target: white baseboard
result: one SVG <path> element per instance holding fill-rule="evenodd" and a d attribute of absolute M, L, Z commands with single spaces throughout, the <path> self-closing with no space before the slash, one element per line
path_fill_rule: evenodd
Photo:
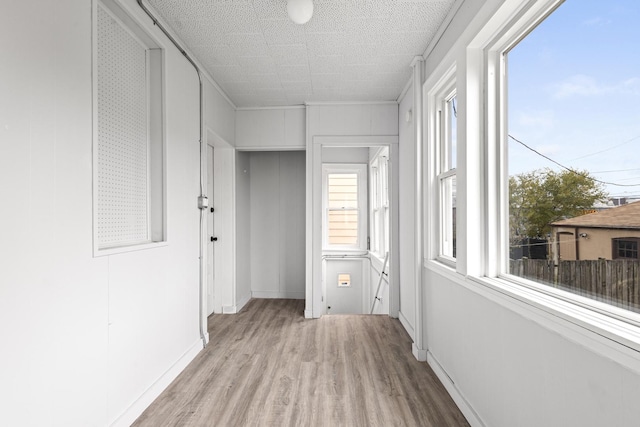
<path fill-rule="evenodd" d="M 237 302 L 236 309 L 237 307 L 236 313 L 240 312 L 244 307 L 251 299 L 251 294 L 249 294 L 247 295 L 239 301 Z"/>
<path fill-rule="evenodd" d="M 250 300 L 251 298 L 251 293 L 240 300 L 236 305 L 228 306 L 223 306 L 222 309 L 222 313 L 225 314 L 235 314 L 239 313 Z"/>
<path fill-rule="evenodd" d="M 129 427 L 144 411 L 169 385 L 186 367 L 199 353 L 203 348 L 202 340 L 198 339 L 167 371 L 163 374 L 130 406 L 117 418 L 109 424 L 112 427 Z"/>
<path fill-rule="evenodd" d="M 452 380 L 443 368 L 431 353 L 427 351 L 427 361 L 452 398 L 459 409 L 472 427 L 485 427 L 485 425 L 472 407 L 465 398 Z"/>
<path fill-rule="evenodd" d="M 305 299 L 305 291 L 299 292 L 290 292 L 284 291 L 286 292 L 276 291 L 252 291 L 252 297 L 262 299 Z"/>
<path fill-rule="evenodd" d="M 304 317 L 307 319 L 311 319 L 313 318 L 313 314 L 312 310 L 305 310 L 304 313 Z"/>
<path fill-rule="evenodd" d="M 412 353 L 417 360 L 422 362 L 427 361 L 428 353 L 427 355 L 427 350 L 421 349 L 417 347 L 415 343 L 413 343 L 412 346 Z"/>
<path fill-rule="evenodd" d="M 411 339 L 415 341 L 415 335 L 414 328 L 406 318 L 403 314 L 402 312 L 398 312 L 398 318 L 400 322 L 411 338 Z"/>

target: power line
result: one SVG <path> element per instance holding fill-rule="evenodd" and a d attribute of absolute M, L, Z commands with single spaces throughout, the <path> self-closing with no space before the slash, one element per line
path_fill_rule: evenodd
<path fill-rule="evenodd" d="M 602 150 L 588 154 L 572 159 L 572 161 L 578 160 L 608 151 L 629 143 L 639 138 L 640 138 L 640 134 L 626 141 L 621 143 Z"/>
<path fill-rule="evenodd" d="M 543 154 L 529 146 L 525 143 L 521 141 L 509 134 L 508 137 L 520 144 L 529 150 L 566 170 L 591 179 L 597 182 L 607 185 L 617 186 L 624 187 L 631 187 L 640 186 L 640 184 L 623 184 L 615 183 L 604 181 L 597 179 L 568 167 Z"/>
<path fill-rule="evenodd" d="M 635 171 L 640 170 L 640 168 L 632 168 L 630 169 L 624 169 L 614 170 L 596 171 L 592 171 L 590 172 L 594 174 L 601 173 L 611 173 L 624 172 Z"/>

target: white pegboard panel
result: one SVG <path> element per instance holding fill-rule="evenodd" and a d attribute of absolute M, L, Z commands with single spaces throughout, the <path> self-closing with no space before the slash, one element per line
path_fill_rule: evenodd
<path fill-rule="evenodd" d="M 103 8 L 98 6 L 97 27 L 97 178 L 97 194 L 96 237 L 99 248 L 123 246 L 149 241 L 148 200 L 148 141 L 146 48 Z"/>

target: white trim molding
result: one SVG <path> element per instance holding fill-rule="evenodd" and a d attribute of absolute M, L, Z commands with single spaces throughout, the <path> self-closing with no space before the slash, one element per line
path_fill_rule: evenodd
<path fill-rule="evenodd" d="M 456 405 L 460 410 L 466 419 L 472 427 L 484 427 L 485 424 L 457 387 L 451 378 L 433 355 L 427 351 L 425 359 L 454 401 Z"/>
<path fill-rule="evenodd" d="M 201 340 L 199 337 L 190 348 L 163 374 L 130 406 L 119 416 L 109 424 L 112 427 L 129 427 L 144 411 L 171 383 L 203 349 Z"/>

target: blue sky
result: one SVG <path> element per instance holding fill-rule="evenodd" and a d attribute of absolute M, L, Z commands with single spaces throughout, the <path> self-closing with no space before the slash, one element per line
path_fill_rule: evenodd
<path fill-rule="evenodd" d="M 605 186 L 611 196 L 640 195 L 640 61 L 640 3 L 636 0 L 568 0 L 508 53 L 509 111 L 509 133 L 547 156 L 569 167 L 590 171 L 596 179 L 622 184 L 639 184 L 633 187 Z M 560 169 L 550 162 L 510 140 L 509 145 L 509 173 L 513 174 L 546 167 Z"/>

